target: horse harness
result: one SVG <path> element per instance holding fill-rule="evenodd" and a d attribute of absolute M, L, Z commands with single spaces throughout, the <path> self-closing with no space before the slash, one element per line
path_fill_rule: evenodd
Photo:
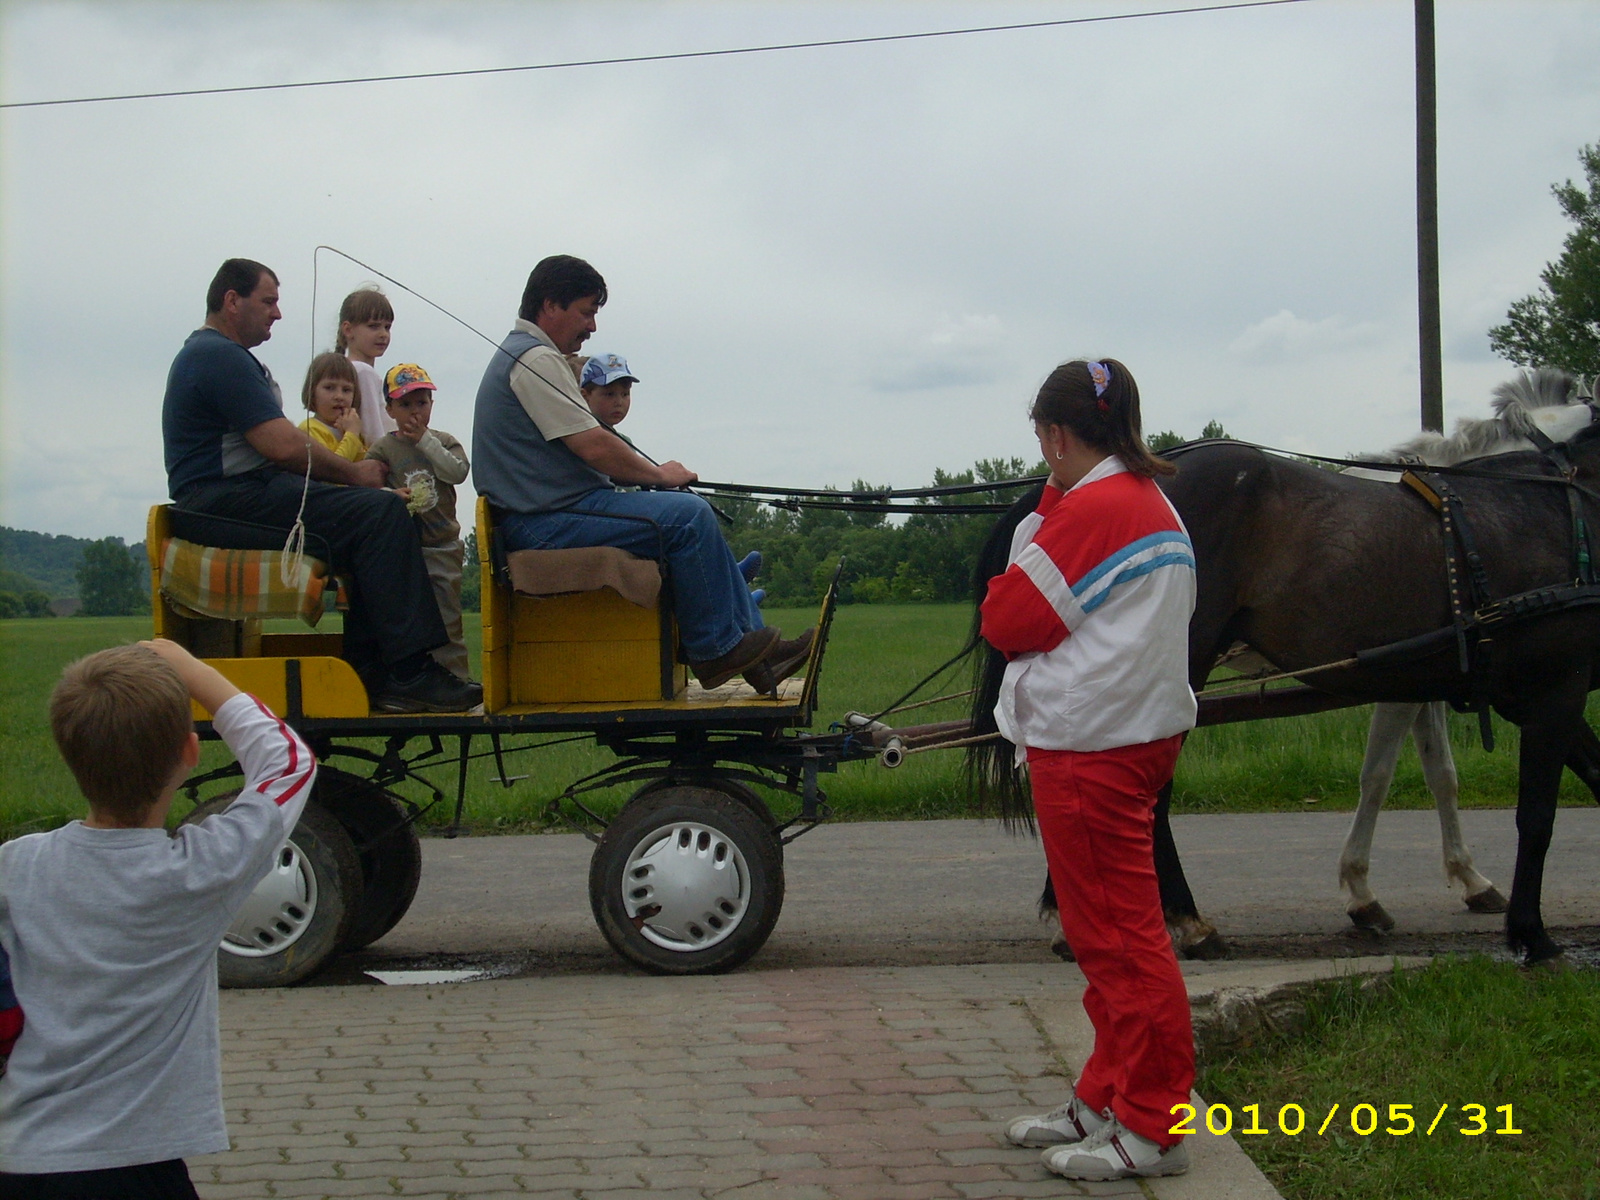
<path fill-rule="evenodd" d="M 1489 697 L 1495 626 L 1578 607 L 1600 604 L 1600 584 L 1596 583 L 1589 535 L 1580 494 L 1595 495 L 1576 481 L 1576 468 L 1564 448 L 1535 427 L 1528 436 L 1538 450 L 1554 465 L 1560 476 L 1497 476 L 1512 481 L 1537 481 L 1562 484 L 1571 526 L 1573 582 L 1533 590 L 1498 599 L 1491 598 L 1487 573 L 1477 547 L 1465 500 L 1451 487 L 1443 471 L 1416 464 L 1402 472 L 1402 482 L 1440 514 L 1452 626 L 1357 654 L 1357 660 L 1365 667 L 1395 665 L 1434 653 L 1451 639 L 1456 645 L 1459 671 L 1468 681 L 1468 700 L 1455 708 L 1478 714 L 1480 735 L 1486 751 L 1494 748 Z M 1452 472 L 1490 475 L 1456 469 Z"/>

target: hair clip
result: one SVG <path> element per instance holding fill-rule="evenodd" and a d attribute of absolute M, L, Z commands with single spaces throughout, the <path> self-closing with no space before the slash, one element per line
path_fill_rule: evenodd
<path fill-rule="evenodd" d="M 1104 362 L 1087 362 L 1086 366 L 1093 384 L 1099 410 L 1103 412 L 1109 412 L 1109 403 L 1102 398 L 1111 380 L 1111 370 Z"/>

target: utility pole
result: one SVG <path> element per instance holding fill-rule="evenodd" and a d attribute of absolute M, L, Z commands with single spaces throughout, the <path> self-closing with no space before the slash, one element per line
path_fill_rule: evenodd
<path fill-rule="evenodd" d="M 1417 248 L 1421 429 L 1443 432 L 1442 358 L 1440 320 L 1437 193 L 1437 152 L 1434 14 L 1433 0 L 1415 0 L 1417 215 Z"/>

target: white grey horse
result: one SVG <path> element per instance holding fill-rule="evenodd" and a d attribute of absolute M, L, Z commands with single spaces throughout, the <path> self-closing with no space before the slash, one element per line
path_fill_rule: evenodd
<path fill-rule="evenodd" d="M 1467 908 L 1478 913 L 1503 913 L 1507 901 L 1488 879 L 1475 870 L 1462 836 L 1457 810 L 1458 779 L 1448 737 L 1446 704 L 1436 702 L 1427 704 L 1382 703 L 1375 705 L 1360 780 L 1360 803 L 1339 859 L 1339 882 L 1349 893 L 1347 913 L 1357 927 L 1388 931 L 1395 923 L 1370 889 L 1368 877 L 1371 844 L 1377 818 L 1388 793 L 1406 734 L 1410 732 L 1440 819 L 1446 881 L 1461 883 Z M 1493 418 L 1459 420 L 1452 434 L 1424 433 L 1381 455 L 1361 456 L 1376 461 L 1445 467 L 1493 455 L 1536 448 L 1528 433 L 1536 428 L 1556 444 L 1570 439 L 1596 419 L 1588 385 L 1559 370 L 1534 369 L 1498 386 L 1492 396 Z M 1355 468 L 1350 473 L 1388 480 L 1398 479 L 1396 472 Z"/>

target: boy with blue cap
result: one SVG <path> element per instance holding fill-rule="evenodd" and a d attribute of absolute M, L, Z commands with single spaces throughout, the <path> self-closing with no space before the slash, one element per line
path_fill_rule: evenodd
<path fill-rule="evenodd" d="M 631 388 L 638 379 L 623 356 L 613 353 L 591 355 L 583 364 L 579 374 L 580 390 L 592 414 L 617 436 L 637 450 L 636 444 L 614 427 L 628 416 L 631 407 Z M 738 562 L 738 568 L 746 583 L 752 582 L 763 561 L 759 550 L 753 550 Z M 759 605 L 765 596 L 764 588 L 752 591 L 752 602 Z"/>
<path fill-rule="evenodd" d="M 580 377 L 580 389 L 587 405 L 596 418 L 615 432 L 615 428 L 629 413 L 631 406 L 631 388 L 638 380 L 622 355 L 608 353 L 590 356 L 583 365 Z M 633 444 L 625 435 L 617 433 L 618 437 Z"/>

